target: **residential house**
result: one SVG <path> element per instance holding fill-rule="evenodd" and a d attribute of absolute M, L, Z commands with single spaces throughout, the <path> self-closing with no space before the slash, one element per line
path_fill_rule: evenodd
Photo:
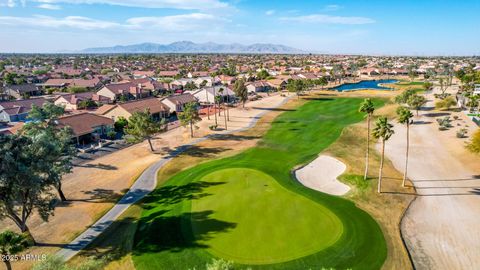
<path fill-rule="evenodd" d="M 101 80 L 97 77 L 90 79 L 50 79 L 48 80 L 44 83 L 38 85 L 41 86 L 51 88 L 57 88 L 78 87 L 83 87 L 89 89 L 94 89 L 101 85 Z"/>
<path fill-rule="evenodd" d="M 75 142 L 79 145 L 94 142 L 101 138 L 105 138 L 109 131 L 113 130 L 114 122 L 112 119 L 102 116 L 86 112 L 84 113 L 76 114 L 60 117 L 57 121 L 58 127 L 70 127 L 73 132 L 73 138 Z"/>
<path fill-rule="evenodd" d="M 21 84 L 19 85 L 9 85 L 5 86 L 5 94 L 9 96 L 13 97 L 17 99 L 29 97 L 34 96 L 38 96 L 42 94 L 42 91 L 34 84 Z"/>
<path fill-rule="evenodd" d="M 246 86 L 248 93 L 266 92 L 270 90 L 272 88 L 270 84 L 268 82 L 264 81 L 256 81 L 254 82 L 250 82 L 246 84 Z"/>
<path fill-rule="evenodd" d="M 227 87 L 221 86 L 217 86 L 213 87 L 209 87 L 191 91 L 184 92 L 192 95 L 197 99 L 199 103 L 204 104 L 213 104 L 214 100 L 215 100 L 215 96 L 221 96 L 225 99 L 233 100 L 235 95 L 233 91 Z"/>
<path fill-rule="evenodd" d="M 78 110 L 79 108 L 79 104 L 83 101 L 89 101 L 87 100 L 93 101 L 97 104 L 106 104 L 110 102 L 110 98 L 95 94 L 94 92 L 86 92 L 84 93 L 68 94 L 64 94 L 59 96 L 54 100 L 54 104 L 59 106 L 63 106 L 67 111 L 74 110 Z"/>
<path fill-rule="evenodd" d="M 159 71 L 158 75 L 159 77 L 168 78 L 172 78 L 176 77 L 179 73 L 179 71 Z"/>
<path fill-rule="evenodd" d="M 5 122 L 13 122 L 24 121 L 26 120 L 31 109 L 33 105 L 39 106 L 39 107 L 43 105 L 47 101 L 43 98 L 33 98 L 29 99 L 12 101 L 0 102 L 0 121 Z"/>
<path fill-rule="evenodd" d="M 170 112 L 169 108 L 165 105 L 157 98 L 152 97 L 150 98 L 142 99 L 128 102 L 124 103 L 105 105 L 99 108 L 95 113 L 112 119 L 112 120 L 117 121 L 120 117 L 124 117 L 126 119 L 130 118 L 134 112 L 142 112 L 148 110 L 149 112 L 155 120 L 159 120 L 163 118 L 168 118 Z"/>
<path fill-rule="evenodd" d="M 318 76 L 313 73 L 301 73 L 299 74 L 298 75 L 298 76 L 304 79 L 309 79 L 313 80 L 318 79 Z"/>
<path fill-rule="evenodd" d="M 162 103 L 166 105 L 170 110 L 170 112 L 174 112 L 178 113 L 183 111 L 185 104 L 194 102 L 197 103 L 198 101 L 194 96 L 188 93 L 187 94 L 175 95 L 167 97 L 163 99 L 162 98 Z"/>
<path fill-rule="evenodd" d="M 154 71 L 134 71 L 133 74 L 134 78 L 136 79 L 152 77 L 156 74 L 155 73 Z"/>
<path fill-rule="evenodd" d="M 235 83 L 236 79 L 235 77 L 224 75 L 223 74 L 218 76 L 215 78 L 219 80 L 218 81 L 222 84 L 227 85 L 231 85 Z"/>
<path fill-rule="evenodd" d="M 98 95 L 108 97 L 112 102 L 121 99 L 122 95 L 126 100 L 134 99 L 138 99 L 147 97 L 151 95 L 151 91 L 143 88 L 141 84 L 135 84 L 131 82 L 124 82 L 126 83 L 108 84 L 95 93 Z"/>
<path fill-rule="evenodd" d="M 286 88 L 287 82 L 286 80 L 280 79 L 272 79 L 267 81 L 267 82 L 270 86 L 270 87 L 274 88 L 278 90 L 284 90 Z"/>

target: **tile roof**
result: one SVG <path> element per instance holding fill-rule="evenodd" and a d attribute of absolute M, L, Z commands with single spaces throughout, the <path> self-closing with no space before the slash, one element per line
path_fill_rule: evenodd
<path fill-rule="evenodd" d="M 120 104 L 117 105 L 130 113 L 139 112 L 139 111 L 143 111 L 148 108 L 151 114 L 162 112 L 168 112 L 169 108 L 162 103 L 159 99 L 155 98 L 151 97 L 153 98 L 139 99 L 141 100 L 132 101 Z"/>
<path fill-rule="evenodd" d="M 109 118 L 86 112 L 86 113 L 75 114 L 67 116 L 62 117 L 58 119 L 58 123 L 61 128 L 67 126 L 71 127 L 75 136 L 79 136 L 91 133 L 93 132 L 95 127 L 113 125 L 114 121 Z"/>
<path fill-rule="evenodd" d="M 184 104 L 192 102 L 197 102 L 197 99 L 192 95 L 187 93 L 187 94 L 176 95 L 170 96 L 166 98 L 165 99 L 177 105 L 182 104 Z"/>

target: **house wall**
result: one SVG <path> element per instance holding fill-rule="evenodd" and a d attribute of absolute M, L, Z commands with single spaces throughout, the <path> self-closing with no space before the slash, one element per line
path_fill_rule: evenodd
<path fill-rule="evenodd" d="M 208 96 L 208 103 L 212 103 L 213 105 L 214 98 L 213 94 L 209 92 L 205 91 L 202 91 L 197 93 L 193 96 L 197 98 L 199 102 L 203 103 L 207 103 L 207 94 Z"/>
<path fill-rule="evenodd" d="M 165 100 L 162 100 L 162 103 L 169 108 L 171 112 L 177 112 L 177 107 L 174 103 L 167 99 L 163 99 Z"/>
<path fill-rule="evenodd" d="M 120 118 L 118 117 L 123 117 L 128 120 L 129 119 L 131 115 L 129 112 L 118 106 L 116 107 L 105 114 L 103 116 L 113 119 L 115 121 L 116 121 Z"/>
<path fill-rule="evenodd" d="M 10 115 L 3 111 L 1 111 L 0 114 L 0 121 L 2 121 L 11 122 L 10 117 Z"/>
<path fill-rule="evenodd" d="M 58 106 L 62 106 L 66 109 L 64 110 L 77 110 L 77 106 L 76 104 L 72 104 L 65 99 L 66 98 L 61 97 L 54 101 L 55 106 L 56 105 Z"/>
<path fill-rule="evenodd" d="M 105 87 L 104 87 L 95 93 L 98 95 L 100 95 L 110 98 L 113 102 L 116 98 L 116 97 L 115 93 L 114 93 L 107 88 Z"/>

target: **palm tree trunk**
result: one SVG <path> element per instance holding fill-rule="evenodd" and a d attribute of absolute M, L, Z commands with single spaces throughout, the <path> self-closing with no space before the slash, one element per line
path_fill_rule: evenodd
<path fill-rule="evenodd" d="M 403 187 L 405 187 L 405 185 L 407 174 L 408 166 L 409 148 L 409 124 L 407 121 L 407 137 L 406 152 L 405 169 L 402 184 Z"/>
<path fill-rule="evenodd" d="M 227 116 L 226 112 L 224 112 L 224 116 L 225 126 L 225 130 L 228 130 L 227 123 Z M 225 104 L 224 105 L 225 107 Z"/>
<path fill-rule="evenodd" d="M 154 152 L 154 149 L 150 138 L 147 138 L 147 142 L 148 141 L 151 152 Z"/>
<path fill-rule="evenodd" d="M 67 200 L 63 192 L 62 187 L 61 181 L 59 181 L 57 185 L 57 191 L 62 202 L 68 201 Z"/>
<path fill-rule="evenodd" d="M 215 126 L 219 125 L 218 124 L 217 119 L 217 105 L 215 100 L 214 103 L 214 112 L 215 122 Z"/>
<path fill-rule="evenodd" d="M 7 270 L 12 270 L 12 267 L 9 259 L 8 261 L 8 258 L 5 258 L 4 261 L 5 265 Z"/>
<path fill-rule="evenodd" d="M 210 120 L 210 115 L 209 117 L 210 109 L 208 97 L 208 93 L 206 90 L 206 94 L 207 108 L 207 119 Z"/>
<path fill-rule="evenodd" d="M 379 171 L 378 188 L 378 193 L 381 193 L 381 184 L 383 168 L 384 158 L 385 142 L 385 140 L 382 140 L 382 150 L 380 166 Z"/>
<path fill-rule="evenodd" d="M 227 94 L 227 104 L 226 108 L 227 112 L 227 120 L 230 121 L 229 116 L 229 97 Z"/>
<path fill-rule="evenodd" d="M 367 119 L 367 147 L 366 151 L 365 166 L 364 180 L 368 179 L 367 178 L 369 165 L 369 151 L 370 133 L 370 122 L 371 118 L 370 114 L 368 114 Z"/>

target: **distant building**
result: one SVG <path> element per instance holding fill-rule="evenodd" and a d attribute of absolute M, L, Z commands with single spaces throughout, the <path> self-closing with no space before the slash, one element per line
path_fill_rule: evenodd
<path fill-rule="evenodd" d="M 165 105 L 157 98 L 153 97 L 149 98 L 122 103 L 117 104 L 105 105 L 99 108 L 95 113 L 112 119 L 112 120 L 117 121 L 121 117 L 128 119 L 136 112 L 142 112 L 148 110 L 154 119 L 158 121 L 163 118 L 168 118 L 170 112 L 169 108 Z"/>
<path fill-rule="evenodd" d="M 63 106 L 66 110 L 78 110 L 80 102 L 85 101 L 91 100 L 98 104 L 106 104 L 110 102 L 110 99 L 106 97 L 95 94 L 97 93 L 91 92 L 84 92 L 86 93 L 67 94 L 61 95 L 54 100 L 54 104 L 59 106 Z"/>
<path fill-rule="evenodd" d="M 197 103 L 198 101 L 193 95 L 186 93 L 188 94 L 175 95 L 167 97 L 163 99 L 162 98 L 162 103 L 169 107 L 170 111 L 178 113 L 183 111 L 184 107 L 185 104 L 194 102 Z"/>
<path fill-rule="evenodd" d="M 43 104 L 47 102 L 45 98 L 33 98 L 29 99 L 12 101 L 0 102 L 0 121 L 5 122 L 15 122 L 24 121 L 27 119 L 28 115 L 31 110 L 33 105 L 39 106 L 43 106 Z"/>
<path fill-rule="evenodd" d="M 26 96 L 30 97 L 34 96 L 38 96 L 42 94 L 42 91 L 34 84 L 21 84 L 19 85 L 9 85 L 5 86 L 5 94 L 12 97 L 17 98 L 15 99 L 25 98 Z"/>
<path fill-rule="evenodd" d="M 142 87 L 142 84 L 136 84 L 129 82 L 124 83 L 108 84 L 95 93 L 98 95 L 108 97 L 112 101 L 120 100 L 123 95 L 126 100 L 134 99 L 138 99 L 147 97 L 151 95 L 151 91 Z"/>

